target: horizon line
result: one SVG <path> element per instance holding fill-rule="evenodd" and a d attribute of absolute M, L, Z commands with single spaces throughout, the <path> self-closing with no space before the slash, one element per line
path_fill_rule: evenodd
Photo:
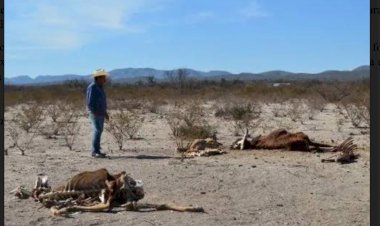
<path fill-rule="evenodd" d="M 200 70 L 192 68 L 185 67 L 181 67 L 169 69 L 160 69 L 152 67 L 133 67 L 117 68 L 109 70 L 107 71 L 109 72 L 117 70 L 130 69 L 150 69 L 162 71 L 171 71 L 181 69 L 186 69 L 191 70 L 208 73 L 208 72 L 217 71 L 222 71 L 227 72 L 231 74 L 242 74 L 246 73 L 255 74 L 261 74 L 269 72 L 279 71 L 284 72 L 299 74 L 299 73 L 312 74 L 317 74 L 329 71 L 352 71 L 360 67 L 366 66 L 369 67 L 371 66 L 368 64 L 363 64 L 351 69 L 328 69 L 317 72 L 299 72 L 289 71 L 281 69 L 276 69 L 258 72 L 252 72 L 244 71 L 235 73 L 228 70 L 219 69 L 207 70 Z M 44 74 L 36 75 L 34 76 L 25 74 L 23 75 L 18 75 L 10 77 L 9 77 L 5 75 L 4 77 L 5 79 L 9 79 L 23 76 L 27 76 L 33 79 L 34 79 L 40 76 L 52 76 L 50 77 L 59 76 L 73 75 L 80 76 L 87 76 L 91 75 L 91 73 L 83 75 L 84 74 L 65 73 L 63 74 L 56 74 L 54 75 L 50 74 L 42 75 Z"/>

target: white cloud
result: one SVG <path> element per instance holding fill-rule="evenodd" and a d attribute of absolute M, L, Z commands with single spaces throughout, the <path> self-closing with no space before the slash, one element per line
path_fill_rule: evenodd
<path fill-rule="evenodd" d="M 186 19 L 185 19 L 187 23 L 192 23 L 190 24 L 198 23 L 211 20 L 216 18 L 216 14 L 214 12 L 210 11 L 201 11 L 194 13 L 187 16 Z"/>
<path fill-rule="evenodd" d="M 9 17 L 6 21 L 5 27 L 6 31 L 6 36 L 5 40 L 9 50 L 26 49 L 71 49 L 80 47 L 90 42 L 106 37 L 111 33 L 139 33 L 144 32 L 146 28 L 142 25 L 132 21 L 134 16 L 151 11 L 160 7 L 168 0 L 96 0 L 47 0 L 35 1 L 25 0 L 23 5 L 16 3 L 8 3 Z"/>
<path fill-rule="evenodd" d="M 257 0 L 253 0 L 243 9 L 241 9 L 239 13 L 244 17 L 248 19 L 253 18 L 264 17 L 268 16 L 268 14 L 267 12 L 263 10 L 261 6 Z"/>

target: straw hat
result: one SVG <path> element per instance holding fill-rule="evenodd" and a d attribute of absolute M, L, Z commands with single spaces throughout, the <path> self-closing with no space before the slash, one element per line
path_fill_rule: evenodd
<path fill-rule="evenodd" d="M 94 78 L 102 76 L 107 76 L 107 78 L 110 74 L 106 71 L 103 69 L 98 69 L 94 71 L 93 74 L 93 78 Z"/>

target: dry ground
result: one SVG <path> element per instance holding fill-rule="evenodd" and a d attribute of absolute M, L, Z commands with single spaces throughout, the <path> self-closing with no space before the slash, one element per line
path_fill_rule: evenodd
<path fill-rule="evenodd" d="M 6 225 L 216 225 L 369 225 L 370 198 L 369 193 L 369 134 L 364 134 L 358 129 L 353 128 L 348 121 L 344 122 L 339 130 L 336 121 L 340 117 L 334 107 L 330 106 L 323 112 L 316 115 L 315 120 L 307 121 L 303 124 L 291 122 L 286 118 L 275 118 L 270 112 L 270 107 L 266 106 L 262 115 L 263 123 L 254 133 L 268 132 L 280 126 L 293 131 L 303 131 L 314 140 L 327 143 L 343 141 L 347 137 L 351 135 L 360 148 L 359 152 L 361 156 L 356 163 L 342 165 L 335 163 L 321 163 L 321 159 L 331 155 L 327 153 L 318 154 L 297 152 L 256 150 L 248 151 L 230 151 L 227 155 L 189 159 L 182 162 L 175 151 L 175 143 L 169 137 L 170 130 L 165 120 L 157 114 L 147 114 L 140 135 L 143 139 L 127 141 L 125 151 L 119 151 L 107 133 L 104 134 L 102 147 L 113 159 L 94 159 L 90 157 L 90 122 L 85 118 L 81 118 L 82 128 L 73 151 L 69 151 L 60 139 L 50 140 L 38 136 L 32 148 L 26 152 L 26 156 L 21 156 L 16 149 L 11 149 L 5 159 L 4 204 Z M 81 213 L 70 218 L 52 217 L 48 210 L 31 200 L 19 200 L 7 193 L 21 184 L 31 188 L 37 175 L 41 173 L 48 175 L 53 186 L 81 171 L 98 169 L 104 167 L 112 172 L 127 171 L 135 178 L 144 180 L 146 195 L 143 201 L 154 203 L 172 203 L 205 207 L 206 213 L 181 213 L 168 211 L 139 213 L 134 212 L 116 211 L 112 213 Z M 219 140 L 227 147 L 236 139 L 231 131 L 230 124 L 223 120 L 213 117 L 209 110 L 211 124 L 217 127 Z M 5 115 L 9 118 L 14 112 L 10 110 Z M 6 145 L 10 145 L 10 138 L 6 136 Z"/>

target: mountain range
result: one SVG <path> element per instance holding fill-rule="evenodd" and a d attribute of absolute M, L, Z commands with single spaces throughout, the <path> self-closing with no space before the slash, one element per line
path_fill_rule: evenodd
<path fill-rule="evenodd" d="M 184 69 L 188 76 L 200 80 L 218 80 L 222 79 L 231 80 L 259 80 L 276 81 L 280 80 L 284 81 L 305 80 L 318 80 L 325 81 L 344 80 L 348 81 L 369 78 L 370 72 L 370 67 L 366 65 L 355 68 L 352 70 L 341 71 L 337 70 L 330 70 L 318 73 L 296 73 L 278 70 L 259 73 L 251 73 L 247 72 L 235 74 L 225 71 L 217 71 L 219 70 L 205 72 L 192 69 Z M 124 83 L 133 83 L 146 78 L 147 77 L 153 77 L 158 81 L 167 79 L 167 73 L 175 73 L 176 70 L 159 70 L 151 68 L 125 68 L 121 69 L 117 69 L 109 71 L 113 82 Z M 91 81 L 91 75 L 86 75 L 66 74 L 64 75 L 42 75 L 32 78 L 27 75 L 23 75 L 10 78 L 5 77 L 5 85 L 38 85 L 57 84 L 72 80 L 78 80 Z"/>

